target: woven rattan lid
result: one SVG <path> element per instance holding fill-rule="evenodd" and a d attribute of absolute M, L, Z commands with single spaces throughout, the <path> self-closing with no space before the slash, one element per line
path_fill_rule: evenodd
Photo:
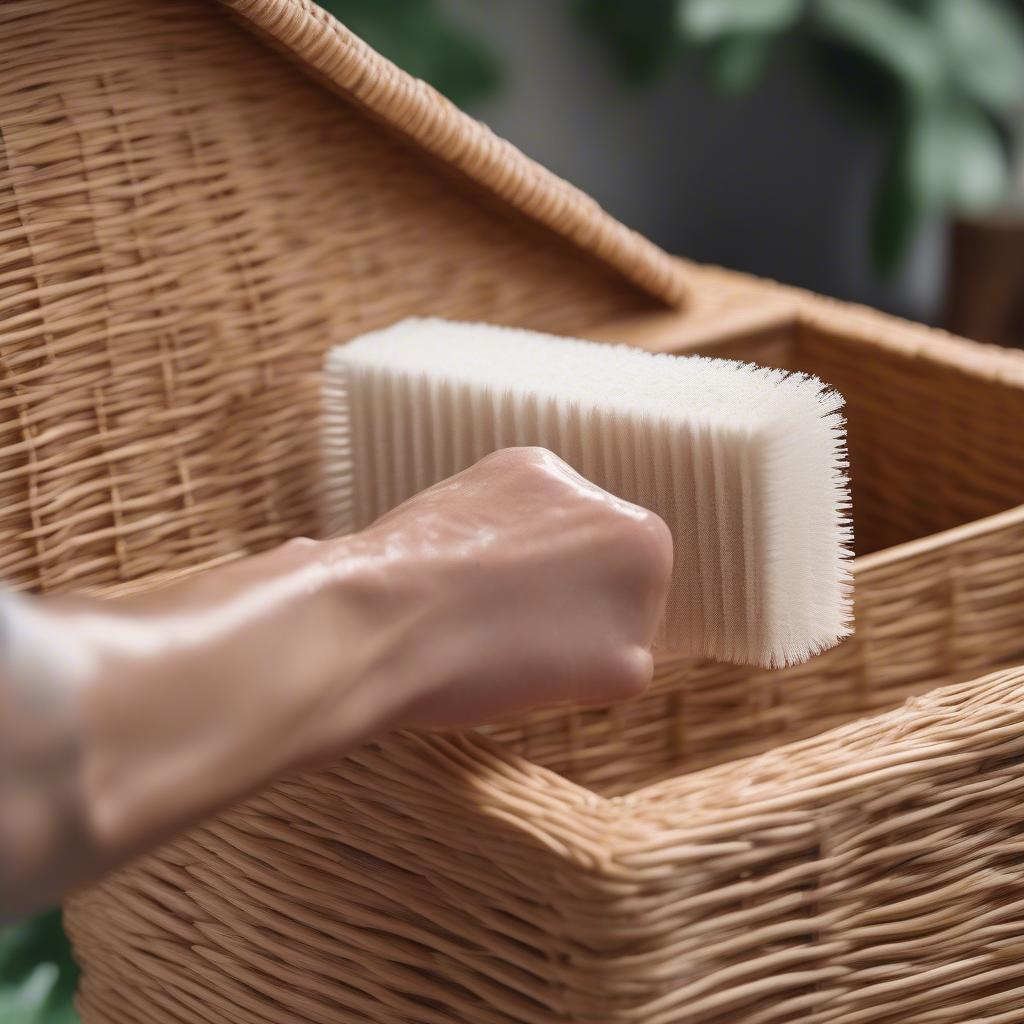
<path fill-rule="evenodd" d="M 236 13 L 238 20 L 346 100 L 352 102 L 417 148 L 461 173 L 503 203 L 519 211 L 603 263 L 650 294 L 672 306 L 681 306 L 686 292 L 685 270 L 655 245 L 606 214 L 592 198 L 541 166 L 460 110 L 425 82 L 411 77 L 375 51 L 311 0 L 216 0 Z"/>

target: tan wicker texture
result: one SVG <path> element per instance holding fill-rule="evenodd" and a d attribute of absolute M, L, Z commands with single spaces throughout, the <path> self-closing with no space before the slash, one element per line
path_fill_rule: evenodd
<path fill-rule="evenodd" d="M 439 160 L 447 170 L 460 173 L 471 183 L 544 225 L 591 257 L 599 258 L 647 291 L 678 307 L 687 295 L 683 266 L 671 262 L 644 238 L 603 214 L 594 199 L 544 169 L 482 124 L 466 116 L 424 82 L 412 78 L 387 61 L 311 0 L 219 0 L 266 40 L 296 60 L 297 65 Z"/>
<path fill-rule="evenodd" d="M 355 756 L 334 771 L 282 784 L 73 903 L 68 913 L 87 972 L 82 1004 L 88 1020 L 143 1021 L 156 1007 L 181 1019 L 269 1020 L 484 1021 L 675 1022 L 822 1021 L 1013 1021 L 1024 978 L 1013 957 L 1024 937 L 1017 915 L 1024 884 L 1016 870 L 1024 818 L 1017 814 L 1022 671 L 912 701 L 897 715 L 853 725 L 790 749 L 778 745 L 1024 655 L 1024 515 L 1017 443 L 1024 434 L 1024 361 L 830 304 L 801 302 L 790 320 L 748 326 L 748 341 L 724 331 L 716 350 L 845 377 L 854 447 L 862 429 L 881 439 L 874 469 L 893 481 L 891 505 L 856 464 L 855 515 L 865 548 L 895 535 L 907 543 L 861 556 L 856 563 L 857 636 L 829 654 L 779 674 L 662 660 L 652 695 L 610 711 L 557 709 L 493 729 L 491 740 L 400 738 Z M 657 347 L 671 347 L 694 323 L 654 317 L 647 335 L 634 320 L 634 337 Z M 946 479 L 929 503 L 914 504 L 918 483 L 944 464 Z M 974 446 L 1004 455 L 987 480 L 979 477 Z M 734 762 L 691 775 L 686 770 L 769 749 L 755 767 Z M 938 529 L 971 514 L 987 517 L 912 541 L 913 530 Z"/>
<path fill-rule="evenodd" d="M 789 322 L 767 318 L 763 327 L 747 323 L 748 337 L 691 338 L 692 318 L 659 317 L 599 328 L 600 336 L 629 337 L 658 349 L 693 349 L 816 373 L 846 395 L 856 544 L 862 555 L 855 561 L 855 636 L 828 653 L 781 673 L 662 658 L 652 695 L 612 712 L 549 710 L 491 732 L 509 748 L 604 793 L 626 792 L 652 777 L 764 750 L 869 712 L 893 707 L 908 697 L 1024 658 L 1024 357 L 942 336 L 815 298 L 791 309 Z"/>
<path fill-rule="evenodd" d="M 471 736 L 436 738 L 401 736 L 363 750 L 333 771 L 286 781 L 71 903 L 70 928 L 85 970 L 80 1002 L 86 1021 L 270 1022 L 292 1021 L 430 1024 L 570 1021 L 591 1024 L 792 1024 L 1017 1024 L 1024 995 L 1022 845 L 1024 841 L 1024 669 L 921 697 L 899 711 L 763 755 L 654 785 L 627 798 L 604 799 Z"/>
<path fill-rule="evenodd" d="M 429 153 L 327 93 L 204 0 L 11 0 L 0 5 L 0 327 L 0 579 L 48 589 L 128 580 L 266 546 L 296 533 L 316 532 L 316 379 L 323 351 L 333 342 L 412 313 L 505 321 L 557 332 L 580 329 L 614 314 L 662 305 L 637 282 L 667 298 L 681 295 L 683 268 L 522 157 L 508 181 L 487 168 L 509 151 L 425 87 L 384 89 L 390 65 L 359 47 L 337 62 L 376 96 L 375 115 L 412 124 L 430 137 Z M 436 162 L 448 152 L 482 180 L 474 185 Z M 500 206 L 495 191 L 516 204 Z"/>
<path fill-rule="evenodd" d="M 85 970 L 81 1006 L 87 1022 L 308 1021 L 726 1024 L 799 1021 L 946 1024 L 1021 1021 L 1023 674 L 1019 671 L 916 699 L 899 712 L 787 747 L 780 744 L 1024 656 L 1024 360 L 776 286 L 670 260 L 417 83 L 411 82 L 303 0 L 235 0 L 237 24 L 216 0 L 6 0 L 0 21 L 0 577 L 30 588 L 129 592 L 317 529 L 316 372 L 328 344 L 408 314 L 434 314 L 739 355 L 818 372 L 848 396 L 857 534 L 857 637 L 820 660 L 775 675 L 663 660 L 651 695 L 614 711 L 550 711 L 479 736 L 388 739 L 329 772 L 286 781 L 71 902 L 68 919 Z M 296 61 L 291 67 L 243 28 L 252 27 Z M 652 314 L 686 293 L 685 314 Z"/>

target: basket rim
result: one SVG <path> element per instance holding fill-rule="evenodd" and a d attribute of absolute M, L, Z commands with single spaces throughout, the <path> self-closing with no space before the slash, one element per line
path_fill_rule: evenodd
<path fill-rule="evenodd" d="M 880 569 L 895 563 L 951 548 L 957 544 L 1019 525 L 1024 524 L 1024 503 L 980 518 L 879 550 L 861 555 L 854 559 L 852 565 L 854 574 Z"/>
<path fill-rule="evenodd" d="M 724 325 L 718 337 L 710 316 L 705 340 L 721 340 L 736 333 L 731 322 L 739 316 L 740 331 L 781 328 L 810 329 L 839 334 L 846 339 L 880 347 L 912 357 L 925 359 L 986 381 L 1024 388 L 1024 352 L 959 336 L 939 327 L 923 324 L 855 302 L 825 296 L 800 287 L 709 264 L 700 264 L 677 257 L 685 266 L 694 294 L 717 292 L 715 304 L 731 314 L 722 318 Z M 684 323 L 687 312 L 656 314 L 662 319 L 657 333 L 665 335 L 674 316 Z M 731 307 L 741 307 L 734 313 Z"/>
<path fill-rule="evenodd" d="M 636 879 L 638 872 L 659 871 L 656 852 L 669 846 L 696 866 L 717 855 L 741 852 L 749 845 L 743 837 L 753 818 L 783 817 L 808 806 L 827 808 L 831 801 L 857 791 L 877 793 L 883 787 L 904 788 L 910 781 L 985 758 L 1020 754 L 1024 749 L 1024 665 L 1004 665 L 968 681 L 948 683 L 904 701 L 897 707 L 866 715 L 803 738 L 785 740 L 771 749 L 644 783 L 622 795 L 603 795 L 475 730 L 447 733 L 401 732 L 375 742 L 324 773 L 340 780 L 393 778 L 398 771 L 406 781 L 434 779 L 421 790 L 424 801 L 465 801 L 458 795 L 472 789 L 477 814 L 504 826 L 507 833 L 544 848 L 555 861 L 572 864 L 595 886 Z"/>

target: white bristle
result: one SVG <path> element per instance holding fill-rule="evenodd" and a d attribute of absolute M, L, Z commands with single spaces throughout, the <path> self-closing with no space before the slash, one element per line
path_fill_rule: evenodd
<path fill-rule="evenodd" d="M 796 663 L 830 647 L 850 631 L 851 608 L 849 506 L 841 396 L 813 377 L 731 361 L 659 354 L 489 325 L 412 318 L 333 349 L 328 355 L 324 395 L 327 525 L 333 535 L 360 529 L 412 495 L 504 446 L 539 445 L 554 451 L 593 482 L 662 516 L 674 535 L 675 564 L 665 618 L 657 640 L 659 648 L 730 662 L 775 667 Z"/>

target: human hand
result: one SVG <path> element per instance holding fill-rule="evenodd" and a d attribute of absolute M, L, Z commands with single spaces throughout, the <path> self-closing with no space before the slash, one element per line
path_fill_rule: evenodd
<path fill-rule="evenodd" d="M 465 471 L 417 495 L 373 524 L 360 537 L 383 556 L 391 599 L 389 609 L 409 623 L 404 642 L 418 673 L 409 703 L 400 716 L 403 724 L 449 727 L 478 723 L 541 705 L 611 703 L 640 693 L 651 682 L 652 664 L 649 645 L 663 610 L 672 564 L 672 540 L 666 525 L 655 514 L 614 497 L 587 481 L 552 453 L 536 447 L 500 450 Z"/>
<path fill-rule="evenodd" d="M 7 659 L 0 670 L 0 803 L 0 899 L 0 907 L 13 915 L 44 904 L 66 889 L 86 882 L 289 770 L 324 763 L 394 725 L 464 726 L 554 703 L 609 703 L 642 692 L 652 675 L 649 645 L 665 601 L 673 557 L 668 529 L 657 516 L 604 493 L 544 449 L 501 451 L 406 502 L 360 533 L 329 542 L 296 541 L 143 595 L 108 601 L 85 598 L 28 599 L 7 609 L 8 644 L 33 656 Z"/>

